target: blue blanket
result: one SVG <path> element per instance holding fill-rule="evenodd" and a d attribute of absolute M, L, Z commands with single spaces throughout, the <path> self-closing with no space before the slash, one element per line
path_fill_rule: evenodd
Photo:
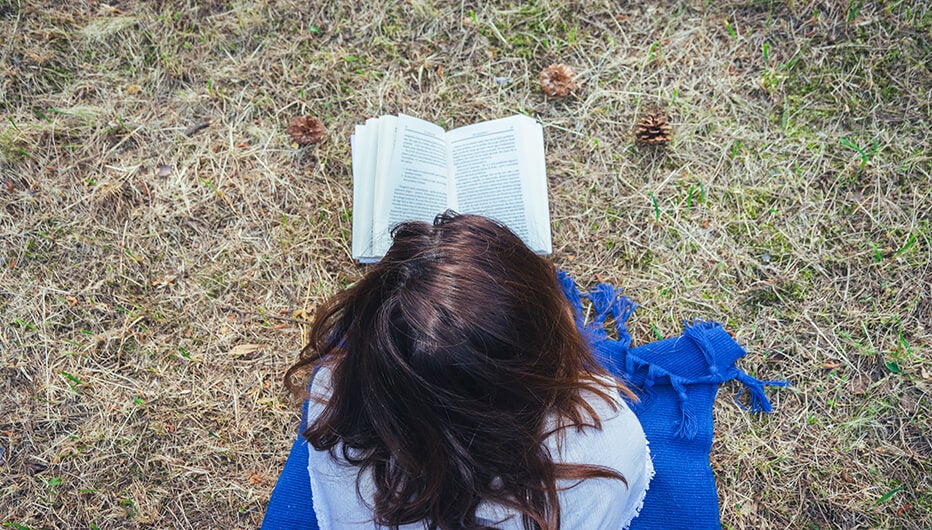
<path fill-rule="evenodd" d="M 575 309 L 577 324 L 592 345 L 597 358 L 610 372 L 628 382 L 639 394 L 641 401 L 633 406 L 649 441 L 656 474 L 650 485 L 640 516 L 633 521 L 630 529 L 720 529 L 719 510 L 714 478 L 708 459 L 713 433 L 712 406 L 719 384 L 735 378 L 743 383 L 750 394 L 748 408 L 756 412 L 770 412 L 771 406 L 763 390 L 764 385 L 787 385 L 781 381 L 760 381 L 737 368 L 734 362 L 746 353 L 718 323 L 697 321 L 687 323 L 682 335 L 633 348 L 625 324 L 637 305 L 610 285 L 602 283 L 583 295 L 569 276 L 561 272 L 559 277 L 564 293 Z M 267 530 L 290 529 L 317 530 L 307 469 L 308 447 L 299 433 L 271 498 L 262 527 Z M 582 317 L 582 298 L 589 298 L 595 310 L 595 317 L 587 324 Z M 618 338 L 610 339 L 605 324 L 609 319 L 614 323 Z"/>

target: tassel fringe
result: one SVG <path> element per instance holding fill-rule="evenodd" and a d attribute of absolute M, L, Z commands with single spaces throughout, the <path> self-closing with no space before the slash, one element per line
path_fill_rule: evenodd
<path fill-rule="evenodd" d="M 772 386 L 783 387 L 790 386 L 790 382 L 786 381 L 777 381 L 773 380 L 763 381 L 749 375 L 742 370 L 737 370 L 736 378 L 745 386 L 735 397 L 735 402 L 742 408 L 757 413 L 763 412 L 769 414 L 772 410 L 772 406 L 767 397 L 763 387 L 766 386 Z M 750 399 L 750 407 L 743 405 L 738 400 L 745 390 L 749 391 Z"/>
<path fill-rule="evenodd" d="M 619 337 L 617 344 L 626 351 L 630 346 L 632 339 L 625 324 L 637 307 L 636 303 L 622 294 L 622 290 L 618 289 L 607 283 L 599 283 L 587 294 L 581 296 L 590 300 L 596 311 L 596 315 L 590 325 L 604 330 L 606 318 L 611 315 Z"/>
<path fill-rule="evenodd" d="M 604 283 L 600 283 L 591 289 L 590 293 L 585 296 L 592 301 L 597 313 L 595 319 L 603 322 L 608 315 L 612 305 L 617 297 L 616 289 L 611 285 Z"/>
<path fill-rule="evenodd" d="M 698 433 L 698 422 L 687 392 L 688 384 L 717 384 L 733 378 L 737 379 L 745 386 L 735 398 L 740 407 L 755 412 L 772 412 L 772 406 L 763 390 L 765 386 L 790 386 L 788 381 L 763 381 L 753 377 L 733 365 L 720 367 L 715 364 L 715 350 L 708 338 L 708 331 L 721 327 L 720 323 L 698 319 L 684 322 L 683 336 L 690 339 L 701 352 L 709 370 L 709 375 L 693 380 L 686 380 L 654 364 L 629 354 L 632 339 L 625 325 L 637 307 L 636 303 L 610 284 L 600 283 L 585 294 L 580 292 L 574 280 L 565 271 L 557 270 L 557 276 L 560 287 L 573 309 L 575 322 L 586 338 L 593 346 L 598 359 L 611 372 L 634 385 L 640 385 L 640 402 L 632 405 L 636 408 L 643 407 L 655 394 L 654 385 L 667 384 L 660 379 L 667 379 L 678 395 L 680 410 L 680 417 L 673 436 L 691 441 Z M 596 311 L 593 320 L 587 325 L 583 319 L 582 298 L 588 298 Z M 619 340 L 610 340 L 605 329 L 605 320 L 610 314 L 619 335 Z M 738 400 L 745 390 L 749 392 L 749 406 L 742 405 Z"/>
<path fill-rule="evenodd" d="M 722 326 L 716 322 L 704 321 L 696 319 L 691 322 L 684 322 L 684 328 L 683 335 L 691 339 L 696 346 L 702 353 L 708 366 L 711 375 L 716 376 L 720 373 L 715 361 L 714 349 L 707 336 L 707 331 Z"/>
<path fill-rule="evenodd" d="M 584 324 L 582 312 L 581 295 L 575 282 L 566 272 L 557 269 L 557 278 L 563 293 L 569 302 L 573 310 L 574 318 L 578 328 L 582 329 Z"/>
<path fill-rule="evenodd" d="M 694 439 L 698 431 L 698 424 L 696 418 L 689 401 L 685 385 L 679 382 L 671 381 L 675 390 L 677 391 L 680 403 L 681 418 L 674 433 L 675 437 L 687 440 Z"/>

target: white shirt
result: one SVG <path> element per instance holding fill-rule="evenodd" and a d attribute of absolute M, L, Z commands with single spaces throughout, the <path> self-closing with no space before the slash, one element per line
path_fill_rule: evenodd
<path fill-rule="evenodd" d="M 624 529 L 637 516 L 654 472 L 647 442 L 639 421 L 618 394 L 612 390 L 617 411 L 603 399 L 591 394 L 583 396 L 601 418 L 602 429 L 586 428 L 580 432 L 574 427 L 564 429 L 562 442 L 558 448 L 558 433 L 544 440 L 555 462 L 602 466 L 618 471 L 625 477 L 627 484 L 617 479 L 599 478 L 585 480 L 568 489 L 563 489 L 579 481 L 571 480 L 557 480 L 558 496 L 561 509 L 561 528 L 566 530 L 585 529 Z M 310 480 L 319 530 L 365 530 L 381 528 L 372 521 L 371 505 L 375 488 L 371 477 L 365 476 L 359 481 L 359 496 L 356 489 L 359 468 L 333 459 L 328 451 L 317 451 L 308 443 Z M 477 509 L 477 517 L 503 530 L 522 530 L 521 517 L 512 510 L 490 502 L 482 502 Z M 312 396 L 327 397 L 331 393 L 329 368 L 321 368 L 315 376 L 311 389 Z M 323 412 L 324 405 L 311 398 L 308 411 L 308 425 Z M 427 524 L 419 522 L 400 526 L 401 530 L 423 530 Z"/>

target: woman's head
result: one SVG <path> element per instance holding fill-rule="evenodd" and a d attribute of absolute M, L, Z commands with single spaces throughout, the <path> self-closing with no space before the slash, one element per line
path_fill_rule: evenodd
<path fill-rule="evenodd" d="M 390 251 L 359 281 L 319 310 L 305 356 L 289 373 L 320 360 L 331 364 L 333 390 L 323 413 L 305 434 L 318 450 L 342 448 L 344 456 L 357 465 L 370 468 L 376 483 L 375 512 L 379 524 L 394 525 L 426 519 L 443 528 L 481 528 L 474 523 L 475 510 L 481 500 L 490 500 L 514 507 L 525 516 L 525 525 L 547 527 L 557 514 L 555 479 L 562 472 L 542 447 L 547 415 L 557 414 L 577 426 L 599 422 L 578 392 L 592 388 L 591 374 L 601 373 L 575 326 L 571 312 L 560 290 L 552 263 L 530 251 L 515 234 L 493 221 L 479 216 L 443 214 L 432 224 L 414 221 L 396 226 Z M 613 476 L 588 469 L 582 475 Z"/>

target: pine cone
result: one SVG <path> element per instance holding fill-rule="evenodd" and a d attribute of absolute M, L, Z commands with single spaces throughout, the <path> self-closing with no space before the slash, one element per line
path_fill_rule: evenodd
<path fill-rule="evenodd" d="M 660 145 L 669 142 L 672 136 L 672 128 L 669 115 L 662 109 L 654 107 L 648 109 L 646 113 L 637 121 L 634 132 L 637 143 L 649 145 Z"/>
<path fill-rule="evenodd" d="M 324 125 L 318 118 L 309 115 L 295 118 L 288 127 L 288 131 L 294 143 L 302 147 L 318 143 L 323 139 L 326 131 Z"/>
<path fill-rule="evenodd" d="M 540 82 L 542 90 L 547 96 L 554 97 L 564 97 L 579 88 L 575 80 L 576 74 L 573 69 L 566 65 L 561 63 L 556 63 L 548 66 L 541 71 L 540 76 Z"/>

